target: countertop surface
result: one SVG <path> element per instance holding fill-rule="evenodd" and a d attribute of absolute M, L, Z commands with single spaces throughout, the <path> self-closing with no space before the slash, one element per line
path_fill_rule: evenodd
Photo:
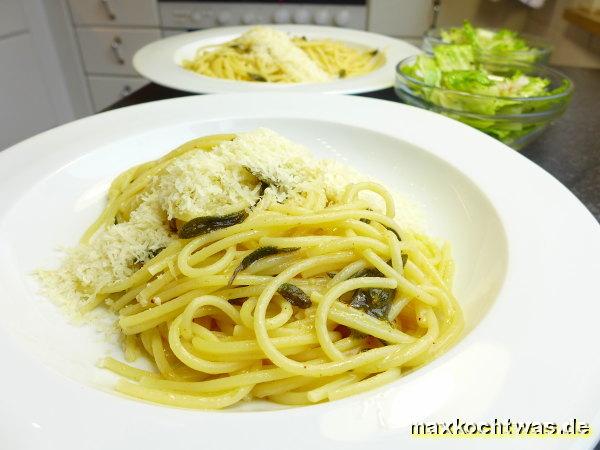
<path fill-rule="evenodd" d="M 575 87 L 573 98 L 566 113 L 546 130 L 541 137 L 522 150 L 522 154 L 546 170 L 559 180 L 579 198 L 600 222 L 600 70 L 566 67 L 557 67 L 573 80 Z M 186 96 L 193 94 L 164 87 L 151 83 L 110 106 L 107 110 L 158 100 Z M 392 89 L 388 89 L 359 95 L 400 102 Z"/>

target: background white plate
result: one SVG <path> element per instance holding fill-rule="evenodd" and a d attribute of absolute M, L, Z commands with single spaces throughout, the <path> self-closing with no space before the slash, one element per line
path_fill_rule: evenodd
<path fill-rule="evenodd" d="M 234 93 L 275 91 L 280 92 L 327 93 L 345 94 L 367 92 L 391 87 L 394 81 L 396 64 L 404 58 L 419 53 L 419 49 L 403 41 L 378 34 L 350 29 L 304 25 L 268 25 L 295 36 L 305 36 L 310 39 L 331 39 L 362 47 L 375 48 L 385 52 L 386 60 L 385 65 L 370 73 L 362 76 L 322 83 L 302 83 L 292 84 L 245 82 L 207 77 L 184 69 L 180 65 L 183 60 L 193 57 L 199 47 L 224 43 L 237 37 L 254 26 L 224 27 L 192 32 L 163 39 L 150 44 L 137 51 L 132 61 L 135 69 L 144 77 L 156 83 L 179 90 L 200 93 Z"/>
<path fill-rule="evenodd" d="M 600 226 L 582 204 L 555 179 L 514 151 L 472 128 L 435 114 L 396 103 L 354 97 L 282 94 L 191 97 L 152 103 L 101 114 L 46 132 L 0 153 L 0 348 L 4 391 L 0 398 L 0 444 L 6 449 L 207 448 L 360 448 L 382 445 L 392 448 L 429 448 L 437 446 L 461 448 L 502 447 L 507 439 L 419 439 L 410 436 L 410 425 L 416 422 L 502 419 L 565 422 L 574 418 L 600 428 L 600 361 L 595 357 L 600 340 L 597 277 L 600 272 Z M 233 411 L 211 412 L 170 408 L 121 397 L 109 391 L 113 377 L 93 365 L 101 355 L 120 351 L 89 327 L 73 327 L 49 301 L 36 295 L 37 286 L 28 273 L 38 267 L 56 264 L 55 246 L 74 244 L 85 227 L 101 210 L 110 180 L 122 169 L 162 154 L 182 142 L 201 135 L 250 129 L 265 125 L 313 149 L 321 157 L 338 157 L 422 205 L 430 233 L 452 240 L 458 269 L 455 290 L 467 314 L 467 334 L 453 349 L 429 365 L 379 390 L 327 404 L 273 411 L 247 412 L 264 407 L 251 404 Z M 590 439 L 530 439 L 510 441 L 511 448 L 584 448 L 593 445 Z"/>

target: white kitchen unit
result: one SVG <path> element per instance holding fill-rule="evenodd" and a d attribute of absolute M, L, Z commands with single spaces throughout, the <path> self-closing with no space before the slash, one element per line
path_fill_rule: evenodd
<path fill-rule="evenodd" d="M 54 49 L 48 45 L 47 30 L 36 21 L 36 14 L 30 14 L 33 1 L 25 0 L 0 0 L 0 86 L 0 150 L 32 135 L 50 128 L 70 118 L 72 114 L 70 108 L 54 95 L 65 90 L 60 74 L 55 71 L 51 64 L 45 64 L 45 58 L 52 55 Z"/>
<path fill-rule="evenodd" d="M 136 29 L 117 27 L 95 27 L 91 28 L 78 28 L 77 32 L 83 61 L 85 69 L 88 74 L 129 76 L 136 76 L 136 72 L 132 65 L 132 59 L 137 50 L 149 43 L 161 38 L 160 32 L 156 29 Z"/>
<path fill-rule="evenodd" d="M 139 89 L 148 83 L 146 79 L 135 77 L 111 76 L 99 76 L 89 75 L 88 80 L 91 95 L 93 102 L 97 109 L 103 109 L 118 101 L 124 97 Z"/>
<path fill-rule="evenodd" d="M 432 0 L 273 0 L 251 1 L 167 0 L 0 0 L 0 150 L 20 140 L 57 125 L 98 112 L 149 82 L 137 75 L 131 65 L 132 57 L 139 48 L 162 37 L 210 27 L 260 23 L 304 23 L 362 29 L 399 37 L 418 45 L 422 35 L 432 23 Z M 540 10 L 534 10 L 515 0 L 463 0 L 456 2 L 443 0 L 438 23 L 442 26 L 460 23 L 465 18 L 483 26 L 504 26 L 543 35 L 553 41 L 556 48 L 551 62 L 598 67 L 598 40 L 593 40 L 584 31 L 577 30 L 580 40 L 573 40 L 574 31 L 562 17 L 562 11 L 571 0 L 548 1 Z"/>
<path fill-rule="evenodd" d="M 105 25 L 155 27 L 158 26 L 159 21 L 156 0 L 69 0 L 69 2 L 74 23 L 83 26 Z"/>
<path fill-rule="evenodd" d="M 161 38 L 157 0 L 68 0 L 73 24 L 79 45 L 79 50 L 95 112 L 99 111 L 146 84 L 148 82 L 137 75 L 131 64 L 132 58 L 136 51 L 147 44 Z"/>

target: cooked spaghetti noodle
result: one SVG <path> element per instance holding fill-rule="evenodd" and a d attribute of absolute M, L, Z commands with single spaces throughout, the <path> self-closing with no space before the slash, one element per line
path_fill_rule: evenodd
<path fill-rule="evenodd" d="M 193 58 L 182 62 L 184 68 L 205 76 L 242 81 L 282 83 L 317 82 L 358 76 L 371 72 L 383 64 L 385 57 L 378 49 L 360 49 L 334 40 L 309 40 L 304 37 L 289 38 L 285 33 L 265 27 L 256 27 L 233 40 L 220 45 L 199 48 Z"/>
<path fill-rule="evenodd" d="M 88 296 L 86 310 L 104 304 L 118 314 L 118 326 L 123 338 L 125 359 L 130 362 L 143 355 L 152 362 L 155 370 L 146 371 L 109 357 L 101 365 L 124 377 L 115 387 L 119 392 L 142 399 L 175 406 L 207 409 L 224 408 L 247 399 L 265 399 L 288 405 L 304 405 L 342 398 L 380 386 L 430 361 L 454 343 L 462 329 L 462 312 L 450 289 L 454 267 L 447 244 L 439 246 L 427 236 L 397 224 L 393 197 L 379 184 L 362 181 L 342 186 L 336 197 L 317 180 L 288 191 L 283 198 L 268 194 L 282 189 L 275 177 L 241 166 L 255 186 L 258 199 L 252 204 L 240 204 L 238 212 L 226 208 L 221 216 L 184 218 L 164 212 L 162 225 L 171 238 L 163 248 L 150 250 L 147 260 L 134 262 L 131 274 L 101 286 Z M 94 242 L 97 235 L 135 220 L 136 214 L 174 163 L 196 153 L 205 158 L 241 138 L 231 134 L 200 138 L 181 146 L 164 157 L 129 169 L 112 181 L 105 210 L 83 236 L 83 246 Z M 365 191 L 382 198 L 384 206 L 377 211 L 375 202 L 364 196 Z M 74 288 L 86 290 L 85 284 L 80 282 Z"/>

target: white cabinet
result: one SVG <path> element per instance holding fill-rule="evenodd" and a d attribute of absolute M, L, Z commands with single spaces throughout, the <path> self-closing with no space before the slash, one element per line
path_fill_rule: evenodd
<path fill-rule="evenodd" d="M 57 125 L 56 113 L 54 109 L 40 69 L 33 43 L 29 33 L 23 33 L 0 39 L 0 59 L 3 63 L 0 72 L 0 150 L 28 137 Z M 0 0 L 1 4 L 5 0 Z"/>
<path fill-rule="evenodd" d="M 13 34 L 27 29 L 24 12 L 21 4 L 19 0 L 0 0 L 0 37 Z"/>
<path fill-rule="evenodd" d="M 158 27 L 159 23 L 158 9 L 156 0 L 69 0 L 70 7 L 74 23 L 78 26 L 97 25 L 112 25 L 143 26 Z"/>
<path fill-rule="evenodd" d="M 132 65 L 132 58 L 136 51 L 145 45 L 161 38 L 160 30 L 156 29 L 99 28 L 82 28 L 77 30 L 82 56 L 86 72 L 93 74 L 137 75 Z"/>
<path fill-rule="evenodd" d="M 89 76 L 88 79 L 94 105 L 97 111 L 101 110 L 118 101 L 131 93 L 147 84 L 149 82 L 142 78 L 106 76 Z"/>
<path fill-rule="evenodd" d="M 68 0 L 73 24 L 79 44 L 79 50 L 95 111 L 100 111 L 129 93 L 143 86 L 147 81 L 139 77 L 132 65 L 132 59 L 137 50 L 146 45 L 161 38 L 161 34 L 157 0 Z"/>

